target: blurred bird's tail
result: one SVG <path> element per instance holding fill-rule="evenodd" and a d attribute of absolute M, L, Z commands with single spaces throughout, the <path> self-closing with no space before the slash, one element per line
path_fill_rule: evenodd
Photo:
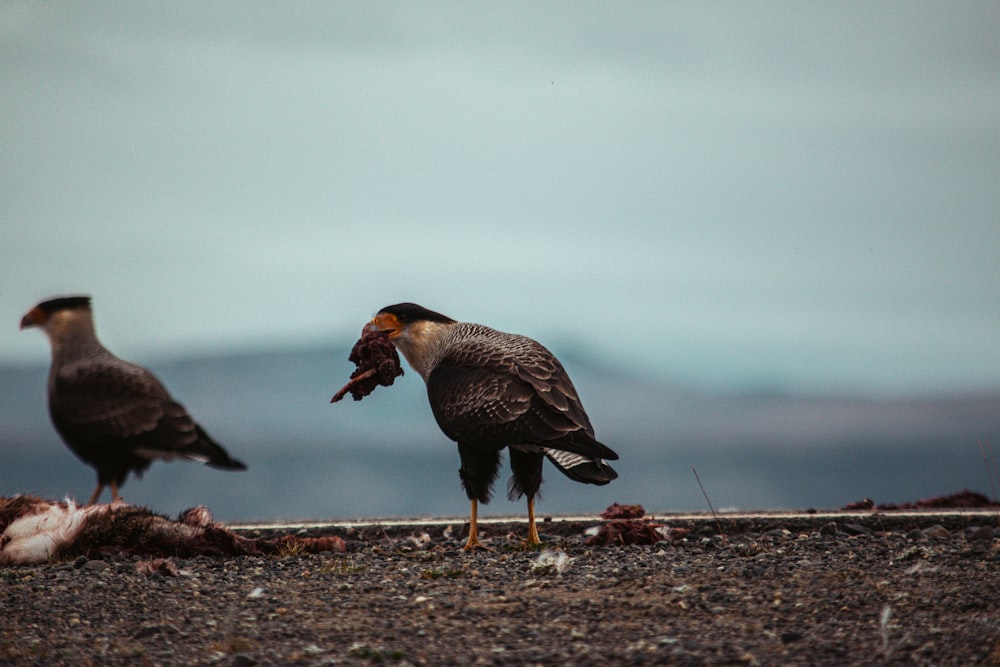
<path fill-rule="evenodd" d="M 207 434 L 200 426 L 195 426 L 199 437 L 198 441 L 186 451 L 185 455 L 193 459 L 201 461 L 214 468 L 230 470 L 246 470 L 246 465 L 242 462 L 233 458 L 219 445 L 214 441 Z"/>

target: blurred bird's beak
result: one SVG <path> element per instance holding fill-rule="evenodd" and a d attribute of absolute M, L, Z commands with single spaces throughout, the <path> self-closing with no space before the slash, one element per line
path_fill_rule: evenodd
<path fill-rule="evenodd" d="M 45 316 L 44 312 L 37 308 L 34 308 L 24 315 L 20 322 L 20 330 L 43 324 L 45 320 Z"/>

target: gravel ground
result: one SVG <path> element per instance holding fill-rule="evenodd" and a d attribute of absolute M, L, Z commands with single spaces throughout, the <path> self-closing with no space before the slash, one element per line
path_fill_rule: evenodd
<path fill-rule="evenodd" d="M 491 551 L 461 552 L 463 525 L 335 527 L 300 530 L 301 535 L 344 537 L 346 552 L 145 561 L 135 555 L 92 560 L 83 555 L 47 565 L 0 568 L 0 665 L 406 665 L 482 664 L 486 665 L 753 664 L 767 665 L 1000 664 L 1000 533 L 997 513 L 908 514 L 844 512 L 834 515 L 739 519 L 658 519 L 672 527 L 675 539 L 648 545 L 589 546 L 584 532 L 601 522 L 557 520 L 541 524 L 544 548 L 526 551 L 519 543 L 522 521 L 483 525 Z M 249 537 L 267 537 L 268 530 L 249 530 Z"/>

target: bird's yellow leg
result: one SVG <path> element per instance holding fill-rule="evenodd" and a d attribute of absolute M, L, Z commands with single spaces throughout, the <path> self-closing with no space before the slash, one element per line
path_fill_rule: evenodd
<path fill-rule="evenodd" d="M 112 492 L 112 502 L 118 501 L 120 498 L 119 488 L 117 482 L 113 481 L 110 484 Z"/>
<path fill-rule="evenodd" d="M 478 537 L 477 518 L 477 514 L 478 504 L 476 499 L 471 499 L 471 514 L 469 536 L 464 548 L 465 551 L 469 551 L 475 548 L 482 546 L 479 541 Z"/>
<path fill-rule="evenodd" d="M 91 496 L 87 504 L 89 506 L 95 504 L 99 498 L 104 488 L 103 484 L 99 483 L 95 490 Z"/>
<path fill-rule="evenodd" d="M 527 545 L 534 546 L 541 544 L 541 542 L 536 528 L 534 506 L 534 497 L 529 496 L 527 501 L 528 511 L 528 519 L 529 523 L 528 532 Z"/>

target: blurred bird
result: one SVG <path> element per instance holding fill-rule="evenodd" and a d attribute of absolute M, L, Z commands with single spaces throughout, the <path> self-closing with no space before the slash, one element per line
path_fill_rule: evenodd
<path fill-rule="evenodd" d="M 368 325 L 384 333 L 426 382 L 431 409 L 442 432 L 457 443 L 461 460 L 460 477 L 471 504 L 470 532 L 465 550 L 480 546 L 477 527 L 478 502 L 489 503 L 492 486 L 499 472 L 500 451 L 508 446 L 512 476 L 508 484 L 508 499 L 513 500 L 527 495 L 528 517 L 528 544 L 540 544 L 535 522 L 534 501 L 542 482 L 542 458 L 547 458 L 563 473 L 577 482 L 603 485 L 618 477 L 606 460 L 617 460 L 619 455 L 595 439 L 594 430 L 569 377 L 554 355 L 537 342 L 524 336 L 501 332 L 479 324 L 459 322 L 410 302 L 384 307 Z"/>
<path fill-rule="evenodd" d="M 159 380 L 146 369 L 118 358 L 102 345 L 96 336 L 89 296 L 69 296 L 46 300 L 33 308 L 21 319 L 20 328 L 39 327 L 46 333 L 51 343 L 52 360 L 47 389 L 50 415 L 56 429 L 70 449 L 83 461 L 97 470 L 98 484 L 87 505 L 97 502 L 105 486 L 110 485 L 113 501 L 120 498 L 119 490 L 130 471 L 140 477 L 155 459 L 172 460 L 178 458 L 203 462 L 219 469 L 244 470 L 247 466 L 233 458 L 193 421 L 183 406 L 173 400 Z"/>

